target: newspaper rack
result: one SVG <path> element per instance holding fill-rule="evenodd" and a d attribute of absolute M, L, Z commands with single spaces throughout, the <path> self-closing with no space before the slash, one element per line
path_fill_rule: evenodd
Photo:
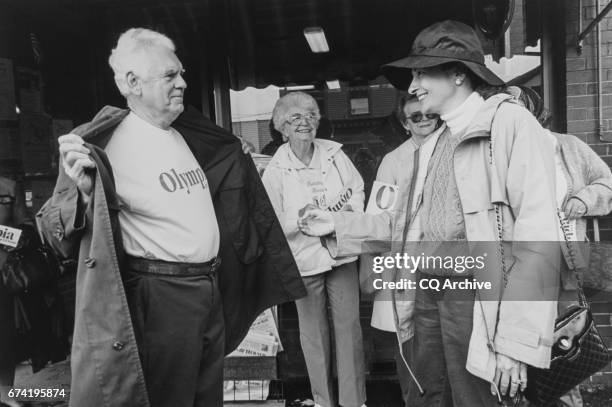
<path fill-rule="evenodd" d="M 278 386 L 269 387 L 272 382 L 278 379 L 277 362 L 276 355 L 278 350 L 282 350 L 278 333 L 275 310 L 269 309 L 261 314 L 253 324 L 246 337 L 236 350 L 225 358 L 224 369 L 224 403 L 225 407 L 234 406 L 285 406 L 282 383 Z"/>

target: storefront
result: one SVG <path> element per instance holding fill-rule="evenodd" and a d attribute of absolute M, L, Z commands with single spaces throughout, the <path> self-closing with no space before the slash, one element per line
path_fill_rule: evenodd
<path fill-rule="evenodd" d="M 56 137 L 85 121 L 104 105 L 125 105 L 116 88 L 106 59 L 119 33 L 132 26 L 147 26 L 165 33 L 176 42 L 178 54 L 187 71 L 185 76 L 188 86 L 186 102 L 202 110 L 222 126 L 231 129 L 230 89 L 238 91 L 251 87 L 311 85 L 323 112 L 335 128 L 335 138 L 345 144 L 351 158 L 364 149 L 379 161 L 381 153 L 378 141 L 368 136 L 393 110 L 397 92 L 379 76 L 379 66 L 406 55 L 417 32 L 434 22 L 452 18 L 480 28 L 485 49 L 492 67 L 507 81 L 526 84 L 539 90 L 553 116 L 553 130 L 573 133 L 594 145 L 594 149 L 612 165 L 612 151 L 604 140 L 612 140 L 609 119 L 612 107 L 612 19 L 606 18 L 583 40 L 581 54 L 577 54 L 578 36 L 597 15 L 595 0 L 526 0 L 504 1 L 455 0 L 256 0 L 137 0 L 129 1 L 111 0 L 5 1 L 0 20 L 0 171 L 23 180 L 30 210 L 34 213 L 51 193 L 57 170 Z M 286 352 L 279 357 L 279 374 L 284 378 L 305 377 L 294 306 L 290 305 L 281 308 L 280 332 Z M 393 376 L 392 342 L 379 343 L 369 326 L 371 304 L 365 299 L 361 308 L 370 378 Z M 329 52 L 313 52 L 305 39 L 304 29 L 321 27 L 327 41 Z M 602 221 L 602 239 L 612 239 L 612 221 Z M 332 81 L 338 81 L 339 89 L 329 89 Z M 598 310 L 603 316 L 608 310 L 604 306 Z M 511 3 L 515 10 L 505 13 Z"/>

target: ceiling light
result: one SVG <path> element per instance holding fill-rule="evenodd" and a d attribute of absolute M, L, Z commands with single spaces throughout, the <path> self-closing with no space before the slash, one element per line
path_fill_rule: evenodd
<path fill-rule="evenodd" d="M 327 87 L 331 90 L 336 90 L 341 88 L 341 86 L 339 80 L 333 80 L 329 81 L 326 81 Z"/>
<path fill-rule="evenodd" d="M 313 85 L 296 85 L 294 86 L 287 86 L 285 89 L 288 91 L 309 90 L 311 90 L 315 88 L 315 86 Z"/>
<path fill-rule="evenodd" d="M 323 29 L 320 27 L 306 27 L 303 31 L 307 41 L 313 53 L 322 53 L 329 52 L 329 47 Z"/>

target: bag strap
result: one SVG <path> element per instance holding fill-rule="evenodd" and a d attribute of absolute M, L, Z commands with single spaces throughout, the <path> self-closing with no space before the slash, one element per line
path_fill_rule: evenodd
<path fill-rule="evenodd" d="M 494 344 L 494 339 L 497 333 L 500 316 L 501 298 L 508 281 L 508 278 L 505 261 L 505 254 L 503 242 L 503 214 L 500 206 L 497 202 L 493 203 L 496 217 L 496 228 L 498 240 L 498 250 L 501 261 L 501 265 L 503 286 L 499 296 L 493 337 L 490 336 L 489 332 L 489 327 L 480 296 L 480 292 L 477 290 L 476 292 L 483 317 L 483 319 L 487 336 L 487 346 L 492 353 L 497 353 Z M 491 171 L 493 171 L 493 157 L 492 137 L 488 140 L 489 148 L 489 163 Z"/>
<path fill-rule="evenodd" d="M 575 254 L 573 245 L 570 242 L 568 235 L 568 231 L 570 227 L 568 220 L 562 215 L 560 210 L 558 208 L 557 214 L 560 224 L 568 254 L 567 262 L 576 279 L 578 286 L 578 299 L 580 306 L 582 306 L 590 309 L 588 302 L 584 293 L 582 283 L 581 281 L 575 265 Z"/>
<path fill-rule="evenodd" d="M 500 313 L 502 297 L 507 286 L 508 282 L 508 273 L 505 262 L 505 253 L 503 239 L 503 214 L 501 206 L 498 202 L 493 202 L 496 218 L 496 228 L 498 236 L 498 250 L 500 258 L 503 285 L 502 285 L 498 301 L 493 339 L 496 337 L 500 318 Z M 493 161 L 493 138 L 489 139 L 489 159 L 492 172 L 494 168 Z"/>

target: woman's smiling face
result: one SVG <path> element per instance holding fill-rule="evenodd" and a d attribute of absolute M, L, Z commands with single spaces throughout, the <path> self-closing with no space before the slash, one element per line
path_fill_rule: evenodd
<path fill-rule="evenodd" d="M 448 112 L 448 102 L 452 100 L 457 88 L 454 82 L 453 74 L 449 71 L 446 71 L 439 67 L 412 69 L 413 79 L 408 92 L 416 95 L 421 105 L 421 111 L 424 113 L 436 113 L 441 115 Z"/>
<path fill-rule="evenodd" d="M 312 142 L 315 138 L 320 116 L 318 111 L 298 106 L 295 106 L 288 108 L 285 117 L 285 122 L 283 128 L 283 133 L 288 139 L 290 144 L 297 142 Z"/>

